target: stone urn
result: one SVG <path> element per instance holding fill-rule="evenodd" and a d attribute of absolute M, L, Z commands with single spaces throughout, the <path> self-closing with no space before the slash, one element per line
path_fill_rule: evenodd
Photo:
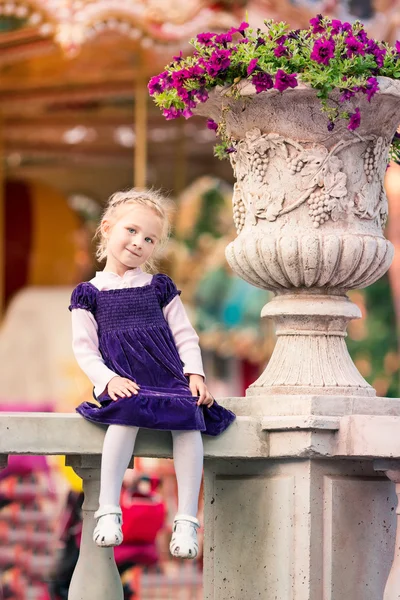
<path fill-rule="evenodd" d="M 400 81 L 379 77 L 380 90 L 370 102 L 361 94 L 343 108 L 352 112 L 360 106 L 361 124 L 355 131 L 348 130 L 346 120 L 338 121 L 331 133 L 327 129 L 327 117 L 322 112 L 315 90 L 303 84 L 282 93 L 272 90 L 257 95 L 250 82 L 243 86 L 239 98 L 233 98 L 225 88 L 213 90 L 208 101 L 197 109 L 197 114 L 207 115 L 219 123 L 224 118 L 227 133 L 235 142 L 236 151 L 229 155 L 236 179 L 233 197 L 233 214 L 238 236 L 225 250 L 228 263 L 236 274 L 255 286 L 274 292 L 275 296 L 262 310 L 261 316 L 272 318 L 276 326 L 277 343 L 265 371 L 246 391 L 247 396 L 279 394 L 333 394 L 351 396 L 375 396 L 376 392 L 363 378 L 352 361 L 345 342 L 347 323 L 361 316 L 360 310 L 346 295 L 346 291 L 365 287 L 375 282 L 388 270 L 393 258 L 393 247 L 383 234 L 387 216 L 387 201 L 383 185 L 390 143 L 400 121 Z M 332 94 L 330 102 L 338 104 L 338 94 Z"/>

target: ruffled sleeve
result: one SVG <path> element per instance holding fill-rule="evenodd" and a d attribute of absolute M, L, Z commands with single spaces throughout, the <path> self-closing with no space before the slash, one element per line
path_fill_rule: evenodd
<path fill-rule="evenodd" d="M 71 303 L 68 310 L 72 311 L 74 309 L 83 309 L 89 311 L 94 315 L 96 308 L 96 303 L 98 290 L 91 284 L 87 282 L 83 282 L 78 285 L 73 291 L 71 297 Z"/>
<path fill-rule="evenodd" d="M 172 299 L 176 296 L 181 294 L 181 290 L 178 290 L 175 284 L 170 277 L 164 274 L 160 273 L 153 276 L 153 283 L 155 288 L 156 294 L 160 303 L 161 308 L 163 308 L 170 303 Z"/>

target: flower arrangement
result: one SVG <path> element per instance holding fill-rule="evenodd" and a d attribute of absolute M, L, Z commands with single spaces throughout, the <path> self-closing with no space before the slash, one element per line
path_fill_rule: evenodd
<path fill-rule="evenodd" d="M 396 79 L 400 78 L 400 41 L 396 42 L 395 47 L 370 39 L 359 21 L 352 24 L 318 15 L 310 20 L 310 27 L 305 30 L 291 30 L 285 22 L 264 21 L 267 30 L 252 30 L 246 22 L 224 33 L 202 33 L 190 42 L 195 49 L 191 56 L 184 58 L 181 51 L 160 75 L 152 77 L 148 85 L 149 92 L 168 120 L 179 117 L 190 118 L 198 104 L 207 101 L 210 90 L 218 86 L 224 86 L 228 95 L 239 98 L 242 81 L 249 81 L 254 85 L 256 95 L 273 89 L 282 92 L 289 88 L 296 88 L 300 81 L 314 88 L 321 103 L 321 108 L 327 117 L 327 128 L 331 132 L 340 118 L 346 121 L 348 130 L 353 131 L 359 127 L 362 117 L 359 106 L 350 112 L 346 106 L 349 100 L 362 94 L 370 101 L 379 90 L 378 75 Z M 230 139 L 226 132 L 223 119 L 218 124 L 209 118 L 207 128 L 214 130 L 221 140 L 215 147 L 215 155 L 222 159 L 235 150 L 235 141 Z M 395 156 L 399 152 L 400 140 L 396 136 L 391 148 Z M 330 95 L 333 90 L 339 91 L 339 102 L 332 102 Z"/>

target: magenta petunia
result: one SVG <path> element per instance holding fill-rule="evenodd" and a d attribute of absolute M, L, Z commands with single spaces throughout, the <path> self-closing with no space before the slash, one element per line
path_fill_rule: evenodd
<path fill-rule="evenodd" d="M 275 47 L 274 51 L 274 55 L 279 58 L 280 57 L 289 55 L 288 54 L 288 50 L 283 44 L 279 44 Z"/>
<path fill-rule="evenodd" d="M 206 32 L 204 33 L 198 34 L 196 38 L 198 42 L 199 42 L 203 45 L 208 46 L 214 45 L 214 37 L 218 34 L 210 32 Z"/>
<path fill-rule="evenodd" d="M 163 115 L 166 119 L 167 120 L 171 120 L 177 118 L 182 115 L 182 110 L 178 109 L 174 107 L 170 107 L 169 109 L 163 109 Z"/>
<path fill-rule="evenodd" d="M 183 54 L 181 50 L 179 54 L 180 55 L 174 56 L 173 57 L 173 61 L 178 62 L 178 63 L 182 61 L 183 59 Z"/>
<path fill-rule="evenodd" d="M 217 35 L 214 39 L 214 42 L 217 44 L 223 45 L 223 46 L 227 47 L 227 44 L 232 41 L 232 34 L 228 32 L 228 33 L 221 34 Z"/>
<path fill-rule="evenodd" d="M 364 44 L 355 37 L 352 35 L 350 35 L 345 39 L 345 43 L 347 47 L 347 57 L 350 58 L 357 55 L 365 55 L 365 48 Z"/>
<path fill-rule="evenodd" d="M 207 101 L 209 96 L 209 94 L 205 87 L 203 87 L 197 90 L 194 90 L 194 94 L 201 103 L 203 103 Z"/>
<path fill-rule="evenodd" d="M 342 31 L 342 23 L 340 20 L 334 19 L 333 19 L 331 24 L 332 30 L 331 28 L 331 33 L 334 35 L 336 35 Z"/>
<path fill-rule="evenodd" d="M 190 74 L 188 69 L 182 69 L 178 71 L 174 71 L 171 76 L 172 76 L 172 80 L 174 85 L 174 87 L 181 86 L 182 86 L 185 81 L 190 78 Z"/>
<path fill-rule="evenodd" d="M 160 93 L 171 87 L 173 82 L 170 72 L 164 71 L 160 75 L 152 77 L 147 85 L 150 95 L 154 95 L 156 93 Z"/>
<path fill-rule="evenodd" d="M 345 102 L 349 100 L 353 97 L 355 96 L 355 92 L 356 91 L 347 89 L 348 90 L 344 90 L 339 99 L 339 100 L 341 103 Z"/>
<path fill-rule="evenodd" d="M 375 59 L 376 63 L 379 68 L 383 67 L 384 63 L 384 58 L 387 52 L 386 48 L 382 48 L 373 40 L 368 40 L 367 45 L 367 52 L 373 55 Z"/>
<path fill-rule="evenodd" d="M 256 49 L 261 46 L 264 45 L 265 45 L 265 41 L 262 37 L 258 37 L 256 43 Z"/>
<path fill-rule="evenodd" d="M 320 14 L 313 18 L 309 21 L 313 29 L 313 33 L 321 33 L 325 31 L 325 28 L 322 22 L 323 18 L 324 17 Z"/>
<path fill-rule="evenodd" d="M 273 86 L 273 79 L 270 74 L 263 72 L 257 72 L 251 79 L 252 84 L 255 86 L 257 94 L 272 88 Z"/>
<path fill-rule="evenodd" d="M 378 80 L 374 77 L 370 77 L 367 81 L 367 85 L 362 90 L 367 96 L 368 101 L 370 102 L 372 98 L 379 90 L 379 85 Z"/>
<path fill-rule="evenodd" d="M 335 42 L 331 39 L 323 38 L 319 38 L 314 44 L 310 57 L 313 60 L 321 64 L 328 65 L 331 58 L 334 57 L 335 49 Z"/>
<path fill-rule="evenodd" d="M 204 63 L 208 74 L 212 77 L 216 77 L 220 71 L 227 69 L 230 65 L 230 57 L 231 53 L 230 50 L 223 49 L 219 49 L 213 51 L 210 58 L 208 63 Z"/>
<path fill-rule="evenodd" d="M 247 74 L 248 76 L 252 74 L 256 68 L 257 67 L 258 59 L 259 58 L 255 58 L 251 59 L 247 68 Z"/>
<path fill-rule="evenodd" d="M 400 41 L 396 41 L 395 46 L 395 47 L 397 54 L 400 54 Z"/>
<path fill-rule="evenodd" d="M 349 118 L 349 123 L 347 127 L 348 130 L 352 131 L 358 128 L 360 125 L 361 120 L 360 109 L 357 107 L 354 113 L 350 113 Z"/>
<path fill-rule="evenodd" d="M 356 37 L 364 44 L 366 44 L 368 41 L 368 37 L 364 29 L 362 29 L 357 33 Z"/>
<path fill-rule="evenodd" d="M 274 88 L 282 92 L 289 88 L 294 88 L 298 86 L 297 74 L 286 74 L 283 70 L 279 69 L 276 74 L 275 79 Z"/>
<path fill-rule="evenodd" d="M 238 28 L 232 28 L 227 32 L 232 35 L 236 33 L 240 33 L 243 36 L 245 36 L 245 31 L 249 26 L 250 25 L 246 22 L 242 22 L 239 26 Z"/>
<path fill-rule="evenodd" d="M 208 129 L 216 131 L 218 128 L 218 124 L 212 119 L 208 119 L 207 122 L 207 127 Z"/>

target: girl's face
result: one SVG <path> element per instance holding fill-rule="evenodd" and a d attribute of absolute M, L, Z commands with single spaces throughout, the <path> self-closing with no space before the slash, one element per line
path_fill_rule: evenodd
<path fill-rule="evenodd" d="M 116 220 L 110 221 L 106 219 L 102 221 L 102 231 L 107 240 L 107 258 L 105 270 L 114 272 L 121 276 L 128 270 L 138 267 L 147 261 L 153 253 L 156 245 L 160 239 L 162 231 L 162 221 L 151 208 L 141 205 L 135 206 L 129 205 L 120 208 L 116 216 Z"/>

